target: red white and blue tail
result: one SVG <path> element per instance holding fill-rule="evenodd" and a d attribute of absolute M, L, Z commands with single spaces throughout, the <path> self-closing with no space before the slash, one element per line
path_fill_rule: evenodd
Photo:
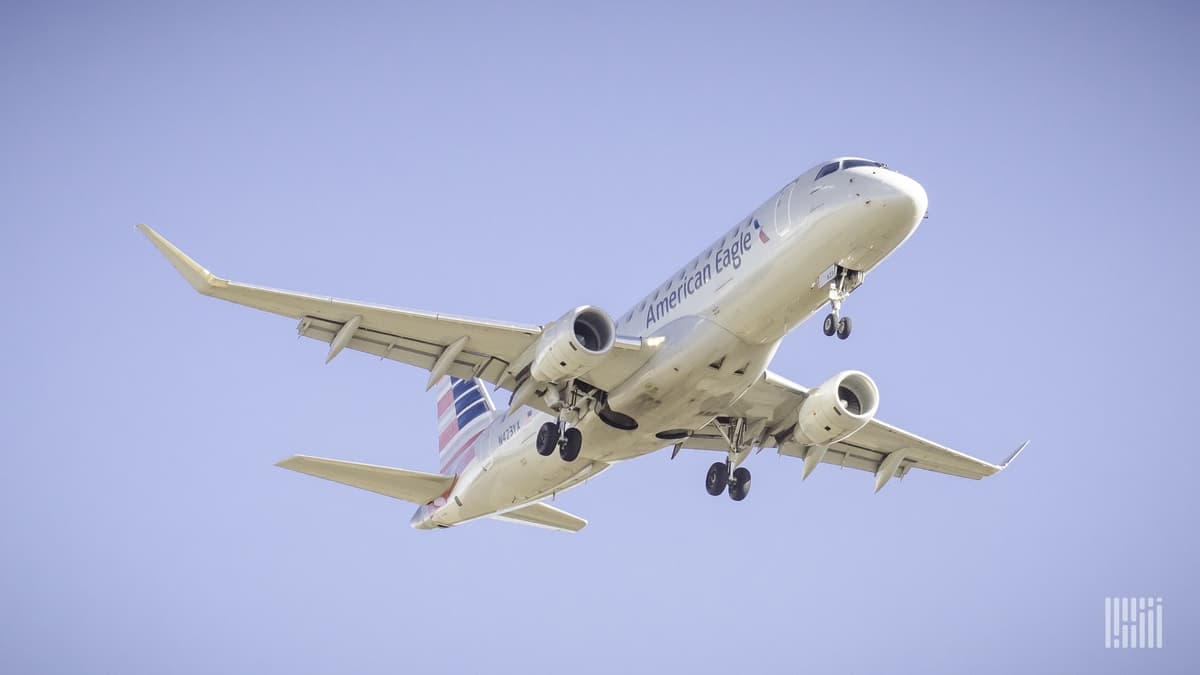
<path fill-rule="evenodd" d="M 477 454 L 476 445 L 486 442 L 485 432 L 494 416 L 495 406 L 482 382 L 477 379 L 462 380 L 454 377 L 444 377 L 435 388 L 437 399 L 439 464 L 441 474 L 450 475 L 458 474 Z"/>

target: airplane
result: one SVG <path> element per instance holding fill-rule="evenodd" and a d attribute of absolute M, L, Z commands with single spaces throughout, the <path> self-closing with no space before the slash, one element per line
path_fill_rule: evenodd
<path fill-rule="evenodd" d="M 450 316 L 253 286 L 216 277 L 145 224 L 137 226 L 198 293 L 298 320 L 298 334 L 329 344 L 326 364 L 348 348 L 428 370 L 427 390 L 433 390 L 439 430 L 437 474 L 302 455 L 287 457 L 278 466 L 416 504 L 410 523 L 416 529 L 446 528 L 487 517 L 575 533 L 588 521 L 544 502 L 621 462 L 670 447 L 672 460 L 684 448 L 718 453 L 704 480 L 708 494 L 743 501 L 750 491 L 751 474 L 743 464 L 756 448 L 803 460 L 802 481 L 822 463 L 874 473 L 874 492 L 915 468 L 977 480 L 1004 470 L 1028 444 L 1028 440 L 998 465 L 961 453 L 876 419 L 880 392 L 868 374 L 850 369 L 809 389 L 767 369 L 785 334 L 828 305 L 822 333 L 845 340 L 853 327 L 842 306 L 869 273 L 913 234 L 926 215 L 928 198 L 919 182 L 872 159 L 841 157 L 816 165 L 782 188 L 617 318 L 594 306 L 582 305 L 541 326 Z M 486 383 L 510 392 L 503 408 L 496 405 Z"/>

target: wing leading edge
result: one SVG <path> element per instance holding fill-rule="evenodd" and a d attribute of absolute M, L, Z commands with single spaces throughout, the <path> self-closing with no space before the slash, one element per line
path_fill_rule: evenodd
<path fill-rule="evenodd" d="M 476 377 L 500 386 L 512 388 L 514 369 L 543 331 L 541 326 L 453 316 L 357 302 L 244 284 L 217 277 L 148 226 L 140 223 L 138 228 L 195 290 L 201 294 L 299 320 L 299 335 L 330 343 L 327 362 L 346 348 L 417 366 L 431 372 L 431 381 L 448 374 L 464 379 Z M 647 357 L 639 341 L 621 337 L 607 359 L 586 377 L 594 385 L 606 390 L 620 382 L 640 366 Z"/>

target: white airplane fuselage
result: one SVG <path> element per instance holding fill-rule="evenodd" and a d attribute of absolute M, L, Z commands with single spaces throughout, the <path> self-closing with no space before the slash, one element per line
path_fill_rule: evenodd
<path fill-rule="evenodd" d="M 465 467 L 448 494 L 417 510 L 410 524 L 421 529 L 449 526 L 512 509 L 579 484 L 615 462 L 640 456 L 673 444 L 672 436 L 703 427 L 745 393 L 766 370 L 783 336 L 831 301 L 821 276 L 836 265 L 865 275 L 908 238 L 923 219 L 928 199 L 918 182 L 877 164 L 849 168 L 816 179 L 821 163 L 772 196 L 730 231 L 617 320 L 617 332 L 655 346 L 654 356 L 634 376 L 607 394 L 612 408 L 637 418 L 636 430 L 617 429 L 590 413 L 576 424 L 587 440 L 575 462 L 538 455 L 534 441 L 540 425 L 556 418 L 532 408 L 497 412 L 476 449 L 476 457 Z"/>

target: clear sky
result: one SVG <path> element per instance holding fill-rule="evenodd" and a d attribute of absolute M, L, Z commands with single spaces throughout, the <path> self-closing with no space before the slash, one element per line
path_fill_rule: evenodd
<path fill-rule="evenodd" d="M 505 4 L 8 3 L 0 7 L 0 200 L 5 329 L 0 335 L 5 430 L 0 478 L 0 670 L 7 673 L 420 672 L 1194 672 L 1200 661 L 1195 422 L 1198 79 L 1197 13 L 1189 3 L 681 3 Z M 437 533 L 409 529 L 412 506 L 272 467 L 297 451 L 435 471 L 434 412 L 421 371 L 351 352 L 324 366 L 325 345 L 294 337 L 294 322 L 196 296 L 132 225 L 146 221 L 218 274 L 255 283 L 456 314 L 542 323 L 583 302 L 620 312 L 794 176 L 829 156 L 875 157 L 920 180 L 930 194 L 930 219 L 846 304 L 856 331 L 847 343 L 823 337 L 816 318 L 789 335 L 771 368 L 807 384 L 852 366 L 873 375 L 882 390 L 880 418 L 994 461 L 1030 437 L 1031 447 L 1005 474 L 980 482 L 916 473 L 873 496 L 871 475 L 824 466 L 802 484 L 800 462 L 765 453 L 749 459 L 755 490 L 743 504 L 707 496 L 702 485 L 710 454 L 652 455 L 621 466 L 557 501 L 592 522 L 577 536 L 488 521 Z M 1105 596 L 1162 596 L 1166 646 L 1159 652 L 1103 649 Z"/>

